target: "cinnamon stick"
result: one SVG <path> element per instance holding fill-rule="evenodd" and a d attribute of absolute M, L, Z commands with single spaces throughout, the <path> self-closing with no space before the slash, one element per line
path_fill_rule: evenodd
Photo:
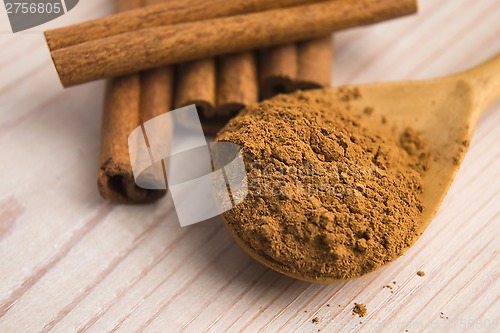
<path fill-rule="evenodd" d="M 333 58 L 332 41 L 334 36 L 328 36 L 295 44 L 290 44 L 260 51 L 260 77 L 261 81 L 260 90 L 262 98 L 269 98 L 278 93 L 288 93 L 300 89 L 304 90 L 328 86 L 331 84 L 331 71 Z M 259 90 L 255 60 L 252 52 L 246 52 L 219 57 L 217 99 L 218 105 L 216 118 L 202 120 L 202 125 L 206 134 L 214 135 L 226 124 L 228 120 L 247 105 L 257 101 Z"/>
<path fill-rule="evenodd" d="M 247 105 L 257 101 L 259 89 L 262 99 L 270 98 L 278 93 L 286 93 L 301 89 L 310 89 L 329 86 L 331 82 L 332 53 L 332 36 L 328 36 L 298 43 L 279 46 L 260 51 L 260 61 L 259 76 L 261 83 L 259 88 L 257 84 L 256 63 L 252 52 L 232 54 L 220 57 L 219 61 L 217 95 L 217 117 L 227 117 L 226 121 Z M 225 122 L 221 119 L 213 119 L 212 126 L 208 126 L 209 121 L 205 120 L 204 124 L 211 135 L 215 134 Z"/>
<path fill-rule="evenodd" d="M 211 119 L 218 116 L 229 118 L 229 114 L 235 114 L 247 104 L 257 101 L 257 90 L 255 70 L 255 62 L 250 52 L 226 56 L 219 59 L 218 72 L 216 76 L 216 66 L 215 59 L 211 58 L 185 63 L 178 66 L 178 81 L 176 87 L 175 109 L 188 105 L 195 104 L 202 120 L 205 133 L 214 134 L 219 130 L 224 122 L 219 119 Z M 297 0 L 292 3 L 282 2 L 266 3 L 266 9 L 271 9 L 271 6 L 289 5 L 299 3 Z M 158 3 L 166 0 L 157 0 Z"/>
<path fill-rule="evenodd" d="M 324 37 L 298 43 L 297 46 L 298 73 L 292 89 L 294 91 L 300 89 L 304 90 L 330 86 L 331 84 L 333 53 L 333 35 L 329 35 Z"/>
<path fill-rule="evenodd" d="M 139 75 L 132 75 L 115 79 L 108 83 L 103 120 L 102 138 L 98 187 L 104 198 L 127 203 L 140 203 L 154 201 L 163 195 L 166 191 L 147 190 L 136 187 L 128 153 L 128 135 L 139 125 L 171 109 L 172 83 L 173 71 L 171 67 L 165 67 L 144 72 Z M 206 92 L 214 89 L 205 89 L 205 82 L 211 82 L 213 88 L 215 72 L 201 62 L 202 66 L 192 65 L 185 65 L 181 71 L 182 83 L 177 86 L 178 96 L 176 105 L 197 103 L 202 110 L 212 110 L 212 106 L 201 105 L 194 99 L 203 100 Z M 205 1 L 189 0 L 184 3 L 185 8 L 163 0 L 117 0 L 117 7 L 120 11 L 145 4 L 150 7 L 138 10 L 139 13 L 156 13 L 150 8 L 162 8 L 163 19 L 174 22 L 184 17 L 198 19 L 206 15 Z M 120 32 L 119 25 L 110 23 L 107 18 L 86 26 L 86 23 L 49 32 L 50 40 L 59 41 L 57 36 L 60 31 L 63 39 L 51 46 L 58 48 L 65 47 L 82 41 L 74 38 L 82 38 L 81 31 L 88 33 L 87 40 Z M 221 2 L 218 11 L 213 12 L 213 15 L 231 14 L 238 10 L 249 10 L 266 9 L 270 5 L 262 1 L 253 1 L 232 3 Z M 160 16 L 149 17 L 143 21 L 128 20 L 134 10 L 115 15 L 125 27 L 144 26 L 153 22 Z M 214 127 L 219 129 L 224 125 L 216 120 L 212 126 L 203 125 L 208 132 L 215 133 Z M 277 1 L 274 5 L 288 5 L 313 1 Z M 189 8 L 188 16 L 181 13 Z M 193 15 L 193 9 L 198 10 L 198 14 Z M 209 93 L 212 97 L 207 99 L 213 100 L 214 93 Z M 99 22 L 106 23 L 100 27 Z M 187 95 L 181 92 L 188 91 Z M 152 7 L 163 3 L 164 5 Z"/>
<path fill-rule="evenodd" d="M 156 117 L 172 110 L 173 82 L 174 73 L 172 66 L 166 66 L 146 71 L 141 73 L 141 96 L 140 123 L 142 124 Z"/>
<path fill-rule="evenodd" d="M 247 105 L 256 102 L 258 98 L 257 69 L 255 57 L 252 51 L 232 54 L 223 56 L 218 59 L 218 75 L 217 98 L 217 115 L 220 117 L 229 117 L 233 116 L 239 111 Z"/>
<path fill-rule="evenodd" d="M 216 75 L 215 62 L 213 58 L 208 58 L 181 64 L 178 67 L 178 78 L 176 90 L 175 108 L 179 108 L 188 105 L 195 104 L 202 119 L 211 119 L 215 114 L 215 104 L 216 84 L 215 79 Z"/>
<path fill-rule="evenodd" d="M 330 86 L 331 80 L 331 67 L 333 54 L 332 49 L 332 38 L 329 34 L 328 36 L 305 41 L 294 44 L 283 45 L 262 50 L 260 56 L 259 78 L 260 84 L 260 94 L 262 99 L 266 99 L 280 93 L 290 93 L 299 89 L 303 90 Z"/>
<path fill-rule="evenodd" d="M 231 118 L 247 105 L 258 101 L 258 91 L 256 62 L 253 52 L 249 51 L 240 53 L 231 54 L 220 57 L 217 62 L 217 108 L 215 114 L 212 118 L 202 118 L 202 127 L 206 135 L 215 135 L 227 122 Z"/>
<path fill-rule="evenodd" d="M 207 135 L 215 135 L 230 118 L 247 105 L 258 100 L 256 65 L 253 53 L 251 51 L 223 56 L 218 59 L 218 68 L 217 75 L 215 75 L 215 61 L 211 58 L 187 63 L 180 66 L 179 77 L 175 107 L 178 108 L 186 105 L 195 104 L 201 117 L 204 130 Z M 213 93 L 216 85 L 217 92 Z M 273 5 L 280 6 L 279 2 Z"/>
<path fill-rule="evenodd" d="M 45 36 L 51 51 L 90 41 L 137 30 L 191 21 L 248 13 L 323 1 L 327 0 L 231 0 L 184 0 L 180 1 L 162 0 L 157 0 L 147 3 L 152 6 L 135 9 L 101 18 L 46 31 Z"/>
<path fill-rule="evenodd" d="M 136 185 L 133 174 L 128 149 L 128 135 L 141 124 L 171 109 L 172 69 L 168 67 L 164 67 L 137 74 L 120 77 L 108 81 L 105 97 L 102 126 L 100 160 L 98 178 L 98 188 L 103 198 L 126 203 L 142 203 L 154 201 L 164 195 L 167 191 L 157 190 L 148 190 L 140 188 Z M 125 10 L 143 5 L 143 0 L 118 0 L 117 5 L 117 10 Z"/>
<path fill-rule="evenodd" d="M 290 93 L 294 88 L 294 84 L 297 78 L 299 70 L 298 52 L 296 44 L 291 44 L 281 45 L 265 49 L 260 51 L 259 64 L 260 99 L 267 99 L 280 93 Z"/>
<path fill-rule="evenodd" d="M 416 0 L 338 0 L 267 11 L 257 13 L 151 28 L 125 33 L 83 43 L 52 51 L 51 55 L 63 86 L 69 86 L 97 79 L 122 75 L 155 67 L 229 53 L 261 48 L 319 37 L 334 31 L 351 27 L 370 24 L 413 13 L 417 10 Z"/>

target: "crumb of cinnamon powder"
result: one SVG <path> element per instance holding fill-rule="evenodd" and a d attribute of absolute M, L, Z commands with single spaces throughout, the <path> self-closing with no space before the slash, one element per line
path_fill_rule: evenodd
<path fill-rule="evenodd" d="M 360 317 L 364 317 L 366 315 L 367 311 L 366 306 L 362 304 L 358 303 L 355 303 L 355 305 L 352 311 L 353 311 L 353 314 L 357 314 Z"/>

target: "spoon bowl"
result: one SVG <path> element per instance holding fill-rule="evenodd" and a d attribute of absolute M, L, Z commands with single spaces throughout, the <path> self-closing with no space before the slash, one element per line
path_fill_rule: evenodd
<path fill-rule="evenodd" d="M 428 80 L 370 84 L 332 88 L 327 93 L 333 105 L 344 105 L 355 117 L 358 113 L 364 126 L 375 129 L 398 143 L 402 129 L 410 128 L 415 131 L 429 153 L 428 163 L 422 175 L 422 190 L 420 200 L 424 208 L 416 229 L 417 236 L 421 235 L 431 222 L 446 194 L 457 172 L 469 145 L 481 111 L 500 95 L 500 55 L 497 56 L 466 72 L 442 78 Z M 239 245 L 251 256 L 266 266 L 291 277 L 312 282 L 329 283 L 342 281 L 333 277 L 313 277 L 283 270 L 280 265 L 259 254 L 235 234 L 227 221 L 223 218 L 226 225 Z M 356 91 L 359 98 L 346 100 L 340 90 Z M 372 111 L 370 116 L 361 116 L 368 108 Z"/>
<path fill-rule="evenodd" d="M 351 102 L 355 111 L 363 110 L 364 105 L 368 105 L 374 109 L 373 116 L 365 120 L 369 122 L 366 126 L 377 127 L 396 140 L 395 131 L 389 130 L 394 126 L 400 129 L 410 127 L 416 131 L 431 153 L 428 170 L 423 174 L 422 183 L 423 192 L 421 198 L 424 209 L 418 232 L 422 233 L 427 228 L 442 202 L 457 172 L 467 150 L 478 121 L 481 111 L 500 96 L 500 54 L 472 69 L 462 73 L 442 78 L 428 80 L 369 84 L 358 86 L 362 98 Z M 385 126 L 380 126 L 380 119 L 378 115 L 388 122 Z"/>

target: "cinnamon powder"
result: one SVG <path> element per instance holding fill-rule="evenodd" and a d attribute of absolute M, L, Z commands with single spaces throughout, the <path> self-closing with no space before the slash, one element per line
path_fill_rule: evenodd
<path fill-rule="evenodd" d="M 358 89 L 342 91 L 340 98 L 331 98 L 335 90 L 323 89 L 278 96 L 272 99 L 247 108 L 236 117 L 219 133 L 217 140 L 235 143 L 241 147 L 247 169 L 248 195 L 243 202 L 224 214 L 227 227 L 248 252 L 273 268 L 289 275 L 311 279 L 349 279 L 368 273 L 401 255 L 417 238 L 417 227 L 423 208 L 419 198 L 421 191 L 421 173 L 425 172 L 427 151 L 412 129 L 404 130 L 398 142 L 370 128 L 364 127 L 360 118 L 349 111 L 349 100 L 361 98 Z"/>
<path fill-rule="evenodd" d="M 367 311 L 366 307 L 364 304 L 356 303 L 355 302 L 355 306 L 353 308 L 353 314 L 357 314 L 359 317 L 363 317 L 366 315 Z"/>

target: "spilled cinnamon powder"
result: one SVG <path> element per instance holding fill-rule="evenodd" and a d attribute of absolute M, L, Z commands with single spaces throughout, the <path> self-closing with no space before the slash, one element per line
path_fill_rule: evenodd
<path fill-rule="evenodd" d="M 289 275 L 310 280 L 354 278 L 370 272 L 401 255 L 418 238 L 417 227 L 423 208 L 418 196 L 421 192 L 421 174 L 427 168 L 425 145 L 410 128 L 402 132 L 399 142 L 363 125 L 361 119 L 350 112 L 349 100 L 363 98 L 357 89 L 341 91 L 324 89 L 278 96 L 270 100 L 249 107 L 231 121 L 218 135 L 217 141 L 233 142 L 241 147 L 247 170 L 248 195 L 241 204 L 223 214 L 227 227 L 247 252 L 274 269 Z M 363 116 L 369 117 L 375 110 L 369 109 Z"/>
<path fill-rule="evenodd" d="M 355 306 L 353 308 L 353 314 L 357 314 L 360 317 L 364 317 L 366 315 L 367 311 L 366 306 L 362 304 L 358 303 L 355 303 Z"/>

